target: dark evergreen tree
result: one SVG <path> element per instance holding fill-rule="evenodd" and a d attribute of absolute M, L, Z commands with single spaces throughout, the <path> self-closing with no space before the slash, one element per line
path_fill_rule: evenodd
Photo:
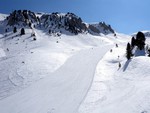
<path fill-rule="evenodd" d="M 5 29 L 5 33 L 7 33 L 7 29 Z"/>
<path fill-rule="evenodd" d="M 131 40 L 131 45 L 133 49 L 136 44 L 136 38 L 135 40 L 134 35 Z"/>
<path fill-rule="evenodd" d="M 53 31 L 49 30 L 49 34 L 53 33 L 51 32 Z"/>
<path fill-rule="evenodd" d="M 23 27 L 21 30 L 21 35 L 25 35 L 25 31 Z"/>
<path fill-rule="evenodd" d="M 16 33 L 17 32 L 17 28 L 15 27 L 14 26 L 13 33 Z"/>
<path fill-rule="evenodd" d="M 32 26 L 30 25 L 32 25 L 30 21 L 29 23 L 29 27 L 32 28 Z"/>
<path fill-rule="evenodd" d="M 33 41 L 36 41 L 36 37 L 35 38 L 34 36 Z"/>
<path fill-rule="evenodd" d="M 6 20 L 10 19 L 8 18 L 10 17 L 6 17 Z"/>
<path fill-rule="evenodd" d="M 148 49 L 148 55 L 150 58 L 150 49 Z"/>
<path fill-rule="evenodd" d="M 127 44 L 126 53 L 126 58 L 129 60 L 131 58 L 132 54 L 131 47 L 130 43 Z"/>
<path fill-rule="evenodd" d="M 138 32 L 136 36 L 136 43 L 137 47 L 141 50 L 144 49 L 145 42 L 146 38 L 145 40 L 145 36 L 142 32 Z"/>

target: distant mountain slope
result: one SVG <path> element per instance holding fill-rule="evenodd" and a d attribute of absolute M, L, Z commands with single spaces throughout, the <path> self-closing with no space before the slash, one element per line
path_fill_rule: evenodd
<path fill-rule="evenodd" d="M 146 37 L 150 37 L 150 31 L 146 30 L 148 31 L 142 31 L 142 32 L 145 36 Z M 137 33 L 133 33 L 132 36 L 136 36 Z"/>
<path fill-rule="evenodd" d="M 150 31 L 141 31 L 144 33 L 145 37 L 150 37 Z"/>
<path fill-rule="evenodd" d="M 100 34 L 98 33 L 108 34 L 115 33 L 115 32 L 111 27 L 110 25 L 105 24 L 105 22 L 98 22 L 100 23 L 90 24 L 89 25 L 89 29 L 88 29 L 91 34 Z"/>
<path fill-rule="evenodd" d="M 0 13 L 0 21 L 2 21 L 9 15 L 5 14 Z"/>

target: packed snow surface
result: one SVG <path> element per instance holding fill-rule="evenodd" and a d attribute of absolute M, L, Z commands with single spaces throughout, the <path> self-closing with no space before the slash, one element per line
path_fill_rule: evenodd
<path fill-rule="evenodd" d="M 90 49 L 81 51 L 76 54 L 68 59 L 58 70 L 53 73 L 52 73 L 47 77 L 45 77 L 45 79 L 39 81 L 27 88 L 7 98 L 0 101 L 1 111 L 4 113 L 16 112 L 21 113 L 43 113 L 52 112 L 52 111 L 56 113 L 73 113 L 75 112 L 85 96 L 90 86 L 94 75 L 97 62 L 98 62 L 109 48 L 110 46 L 106 45 L 108 46 L 103 46 L 98 48 Z"/>

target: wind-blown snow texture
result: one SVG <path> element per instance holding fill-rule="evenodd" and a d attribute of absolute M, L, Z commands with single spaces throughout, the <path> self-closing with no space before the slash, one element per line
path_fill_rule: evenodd
<path fill-rule="evenodd" d="M 8 31 L 4 33 L 7 21 L 6 20 L 7 15 L 0 14 L 0 87 L 0 112 L 3 113 L 72 113 L 146 113 L 150 112 L 149 105 L 150 92 L 149 73 L 149 67 L 150 59 L 146 56 L 134 56 L 132 60 L 127 61 L 125 57 L 125 51 L 127 42 L 129 42 L 131 37 L 120 33 L 113 34 L 103 35 L 111 32 L 105 28 L 106 32 L 102 33 L 103 31 L 98 24 L 93 24 L 92 30 L 99 29 L 102 32 L 96 36 L 92 31 L 93 35 L 89 32 L 82 32 L 77 35 L 75 35 L 66 29 L 61 28 L 61 35 L 56 35 L 57 29 L 52 33 L 48 33 L 47 28 L 51 28 L 53 26 L 43 27 L 38 25 L 34 27 L 25 27 L 25 35 L 20 36 L 20 27 L 16 28 L 18 32 L 14 33 L 12 31 L 13 27 L 7 27 Z M 32 32 L 35 32 L 36 37 L 31 37 Z M 147 37 L 147 42 L 149 45 L 150 42 L 149 38 Z M 146 37 L 150 32 L 145 31 Z M 119 61 L 121 64 L 121 68 L 118 67 Z M 53 14 L 58 17 L 61 15 L 60 14 Z M 41 17 L 42 13 L 37 15 Z M 117 43 L 119 47 L 115 47 Z M 109 52 L 111 48 L 113 52 Z M 78 31 L 83 30 L 75 29 Z M 22 20 L 24 24 L 24 19 Z M 36 38 L 36 40 L 32 39 Z"/>

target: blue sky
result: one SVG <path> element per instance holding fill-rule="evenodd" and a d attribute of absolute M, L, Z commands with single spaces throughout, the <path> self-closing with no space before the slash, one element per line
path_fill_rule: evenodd
<path fill-rule="evenodd" d="M 9 13 L 12 11 L 16 9 L 27 9 L 38 12 L 45 12 L 49 13 L 54 12 L 64 12 L 64 13 L 68 12 L 72 12 L 81 17 L 84 21 L 89 23 L 96 22 L 104 21 L 112 26 L 115 30 L 119 32 L 128 34 L 139 31 L 144 30 L 150 30 L 150 5 L 150 0 L 1 0 L 0 3 L 0 13 Z"/>

